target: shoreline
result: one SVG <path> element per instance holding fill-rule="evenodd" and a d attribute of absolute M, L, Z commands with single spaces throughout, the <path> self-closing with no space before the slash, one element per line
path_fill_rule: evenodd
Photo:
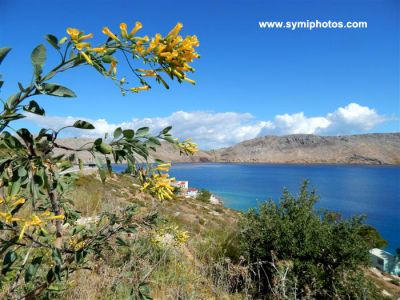
<path fill-rule="evenodd" d="M 173 164 L 196 164 L 200 165 L 205 164 L 203 165 L 210 164 L 232 164 L 255 165 L 269 165 L 273 166 L 274 165 L 283 166 L 287 165 L 288 166 L 309 166 L 307 165 L 314 166 L 357 166 L 378 167 L 400 167 L 400 163 L 398 164 L 384 164 L 350 163 L 335 163 L 331 162 L 327 163 L 319 162 L 312 163 L 308 162 L 238 162 L 216 161 L 206 161 L 208 162 L 200 161 L 191 162 L 185 161 L 169 161 Z"/>

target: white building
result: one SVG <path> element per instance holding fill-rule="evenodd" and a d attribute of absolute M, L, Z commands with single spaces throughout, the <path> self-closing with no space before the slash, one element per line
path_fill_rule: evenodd
<path fill-rule="evenodd" d="M 390 253 L 383 250 L 376 248 L 372 248 L 374 249 L 369 250 L 371 261 L 372 266 L 384 272 L 391 274 L 400 275 L 400 262 L 398 258 Z"/>
<path fill-rule="evenodd" d="M 198 194 L 198 189 L 194 188 L 188 188 L 186 195 L 189 197 L 194 198 L 196 198 Z"/>
<path fill-rule="evenodd" d="M 172 184 L 171 185 L 175 187 L 187 190 L 188 188 L 188 181 L 174 181 L 170 183 Z"/>

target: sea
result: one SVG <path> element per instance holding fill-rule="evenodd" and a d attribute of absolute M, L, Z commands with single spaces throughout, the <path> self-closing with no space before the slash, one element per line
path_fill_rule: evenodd
<path fill-rule="evenodd" d="M 288 189 L 291 193 L 297 195 L 304 180 L 308 180 L 310 189 L 315 189 L 320 197 L 317 208 L 339 212 L 344 217 L 363 215 L 367 216 L 366 223 L 375 227 L 388 242 L 386 250 L 395 253 L 395 249 L 400 247 L 400 166 L 342 165 L 263 164 L 231 163 L 174 163 L 169 174 L 179 180 L 189 180 L 189 187 L 203 188 L 208 190 L 221 199 L 226 207 L 243 211 L 254 208 L 267 199 L 278 201 L 284 188 Z"/>

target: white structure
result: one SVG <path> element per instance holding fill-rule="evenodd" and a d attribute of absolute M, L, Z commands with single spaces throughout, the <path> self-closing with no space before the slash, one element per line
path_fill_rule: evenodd
<path fill-rule="evenodd" d="M 400 275 L 400 262 L 398 258 L 390 253 L 383 250 L 376 248 L 372 248 L 374 249 L 369 250 L 372 266 L 384 272 L 391 274 Z"/>
<path fill-rule="evenodd" d="M 194 188 L 188 188 L 186 195 L 189 197 L 194 198 L 196 198 L 198 194 L 198 189 Z"/>
<path fill-rule="evenodd" d="M 171 182 L 171 185 L 175 187 L 181 188 L 182 189 L 186 189 L 187 191 L 188 187 L 188 181 L 175 181 Z"/>

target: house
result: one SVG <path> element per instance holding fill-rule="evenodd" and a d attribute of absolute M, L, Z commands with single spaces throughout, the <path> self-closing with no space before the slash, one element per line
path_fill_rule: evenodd
<path fill-rule="evenodd" d="M 196 198 L 198 194 L 198 189 L 196 188 L 188 188 L 186 195 L 189 197 L 194 198 Z"/>
<path fill-rule="evenodd" d="M 188 189 L 188 181 L 175 181 L 171 182 L 171 184 L 172 186 L 186 190 Z"/>
<path fill-rule="evenodd" d="M 369 250 L 371 261 L 372 266 L 384 272 L 391 274 L 400 275 L 400 262 L 398 258 L 390 253 L 383 250 L 376 248 L 372 248 L 374 249 Z"/>

